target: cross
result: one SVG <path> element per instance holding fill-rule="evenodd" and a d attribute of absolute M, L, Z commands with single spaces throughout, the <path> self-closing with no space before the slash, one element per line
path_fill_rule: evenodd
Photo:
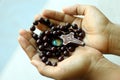
<path fill-rule="evenodd" d="M 70 34 L 65 35 L 61 35 L 60 38 L 63 39 L 63 44 L 66 45 L 69 43 L 75 43 L 81 45 L 82 45 L 86 44 L 82 41 L 75 38 L 74 37 L 74 33 L 72 32 L 68 33 Z"/>

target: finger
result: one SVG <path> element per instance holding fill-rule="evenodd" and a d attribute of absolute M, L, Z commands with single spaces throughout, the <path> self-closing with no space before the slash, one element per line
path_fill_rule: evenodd
<path fill-rule="evenodd" d="M 48 18 L 52 24 L 53 23 L 55 25 L 64 25 L 66 23 L 58 21 L 44 16 L 41 16 L 40 14 L 35 16 L 35 21 L 40 19 L 41 18 Z M 46 31 L 49 27 L 43 24 L 39 24 L 38 23 L 37 28 L 42 31 Z"/>
<path fill-rule="evenodd" d="M 19 36 L 18 40 L 21 46 L 31 60 L 32 58 L 36 53 L 36 49 L 32 46 L 30 42 L 22 36 Z"/>
<path fill-rule="evenodd" d="M 88 6 L 84 5 L 83 5 L 75 4 L 77 5 L 70 6 L 63 9 L 63 12 L 70 15 L 84 15 L 86 11 Z"/>
<path fill-rule="evenodd" d="M 36 48 L 36 42 L 32 37 L 31 33 L 25 30 L 20 30 L 19 32 L 21 36 L 22 36 L 27 40 Z"/>
<path fill-rule="evenodd" d="M 45 10 L 42 15 L 46 17 L 57 21 L 64 22 L 72 23 L 75 18 L 73 16 L 67 15 L 63 13 L 51 10 Z"/>
<path fill-rule="evenodd" d="M 41 18 L 49 18 L 39 14 L 35 16 L 35 21 L 40 19 Z M 50 18 L 49 17 L 50 22 L 54 23 L 55 24 L 59 24 L 61 22 Z"/>
<path fill-rule="evenodd" d="M 44 31 L 48 29 L 49 27 L 43 24 L 38 24 L 37 27 L 39 30 Z M 58 25 L 64 23 L 53 19 L 48 18 L 50 21 L 52 23 L 55 25 Z M 41 18 L 46 18 L 48 17 L 42 16 L 40 14 L 35 16 L 35 21 L 39 20 Z"/>
<path fill-rule="evenodd" d="M 39 54 L 36 54 L 32 59 L 31 63 L 35 66 L 42 75 L 52 78 L 55 78 L 57 75 L 57 69 L 58 71 L 57 67 L 49 66 L 44 64 L 39 57 Z"/>

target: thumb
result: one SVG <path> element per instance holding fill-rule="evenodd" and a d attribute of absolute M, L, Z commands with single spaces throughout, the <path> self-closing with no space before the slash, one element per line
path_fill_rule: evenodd
<path fill-rule="evenodd" d="M 70 15 L 84 15 L 87 8 L 87 6 L 85 5 L 76 4 L 76 5 L 71 6 L 63 8 L 63 12 Z"/>

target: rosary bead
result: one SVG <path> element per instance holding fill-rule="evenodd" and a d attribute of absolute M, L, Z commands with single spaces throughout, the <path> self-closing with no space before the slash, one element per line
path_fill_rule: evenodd
<path fill-rule="evenodd" d="M 65 28 L 65 27 L 61 25 L 60 28 L 60 30 L 64 30 Z"/>
<path fill-rule="evenodd" d="M 66 23 L 65 25 L 67 28 L 71 27 L 71 24 L 70 23 Z"/>
<path fill-rule="evenodd" d="M 82 35 L 81 38 L 84 38 L 85 37 L 85 33 L 86 32 L 82 31 Z"/>
<path fill-rule="evenodd" d="M 36 41 L 37 45 L 41 45 L 42 43 L 43 42 L 39 39 Z"/>
<path fill-rule="evenodd" d="M 77 24 L 72 24 L 72 28 L 75 29 L 79 28 L 78 27 Z"/>
<path fill-rule="evenodd" d="M 40 21 L 37 21 L 33 22 L 33 25 L 38 25 L 38 22 Z"/>
<path fill-rule="evenodd" d="M 79 27 L 76 31 L 77 33 L 81 33 L 82 31 L 81 27 L 80 29 Z"/>
<path fill-rule="evenodd" d="M 43 57 L 40 59 L 44 62 L 47 62 L 48 60 L 48 58 L 47 57 Z"/>
<path fill-rule="evenodd" d="M 60 61 L 64 60 L 64 57 L 62 56 L 61 55 L 58 59 L 58 61 Z"/>
<path fill-rule="evenodd" d="M 44 22 L 44 18 L 41 17 L 38 21 L 43 24 L 44 24 L 45 20 Z"/>
<path fill-rule="evenodd" d="M 50 35 L 50 31 L 46 30 L 48 31 L 45 31 L 45 35 Z"/>
<path fill-rule="evenodd" d="M 53 31 L 52 35 L 53 33 L 53 35 L 57 35 L 57 31 Z"/>
<path fill-rule="evenodd" d="M 44 24 L 48 26 L 50 25 L 50 20 L 46 18 L 44 19 L 45 23 Z"/>
<path fill-rule="evenodd" d="M 46 37 L 45 35 L 43 38 L 43 41 L 47 41 L 48 39 L 47 35 Z"/>
<path fill-rule="evenodd" d="M 52 52 L 56 52 L 57 50 L 57 48 L 56 47 L 52 47 L 51 50 Z"/>
<path fill-rule="evenodd" d="M 64 56 L 69 56 L 69 52 L 67 51 L 65 51 L 63 52 Z"/>
<path fill-rule="evenodd" d="M 46 42 L 42 45 L 44 45 L 44 47 L 48 47 L 50 45 Z"/>
<path fill-rule="evenodd" d="M 51 30 L 55 31 L 53 30 L 57 30 L 58 29 L 54 26 L 52 26 L 51 29 Z"/>
<path fill-rule="evenodd" d="M 76 49 L 74 47 L 70 47 L 68 48 L 70 52 L 72 52 Z"/>
<path fill-rule="evenodd" d="M 45 50 L 44 49 L 44 46 L 43 45 L 39 45 L 38 49 L 41 51 Z"/>
<path fill-rule="evenodd" d="M 52 65 L 51 61 L 46 61 L 47 62 L 44 64 L 49 65 L 51 66 Z"/>
<path fill-rule="evenodd" d="M 62 46 L 60 50 L 62 51 L 66 50 L 66 47 L 64 46 Z"/>
<path fill-rule="evenodd" d="M 33 33 L 32 37 L 36 40 L 38 39 L 38 35 L 34 33 Z"/>
<path fill-rule="evenodd" d="M 52 53 L 50 52 L 46 52 L 46 56 L 48 57 L 52 57 Z"/>
<path fill-rule="evenodd" d="M 30 29 L 31 31 L 35 31 L 35 26 L 33 25 Z"/>

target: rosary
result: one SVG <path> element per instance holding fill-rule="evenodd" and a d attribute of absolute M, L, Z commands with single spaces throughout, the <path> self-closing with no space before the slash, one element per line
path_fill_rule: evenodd
<path fill-rule="evenodd" d="M 83 40 L 85 36 L 85 32 L 82 30 L 83 29 L 77 26 L 79 25 L 75 24 L 66 23 L 63 25 L 56 25 L 51 22 L 50 21 L 49 19 L 45 18 L 39 18 L 41 19 L 37 20 L 34 22 L 33 23 L 32 27 L 30 27 L 30 31 L 33 33 L 31 34 L 34 39 L 35 39 L 37 46 L 38 53 L 41 60 L 43 62 L 47 65 L 52 66 L 57 66 L 57 63 L 60 62 L 69 57 L 73 54 L 71 53 L 74 52 L 76 48 L 76 47 L 81 46 L 85 46 L 85 42 L 84 44 Z M 39 35 L 34 32 L 36 29 L 36 27 L 40 24 L 42 24 L 48 27 L 48 29 L 39 34 Z M 52 63 L 51 59 L 52 60 L 55 59 Z"/>

